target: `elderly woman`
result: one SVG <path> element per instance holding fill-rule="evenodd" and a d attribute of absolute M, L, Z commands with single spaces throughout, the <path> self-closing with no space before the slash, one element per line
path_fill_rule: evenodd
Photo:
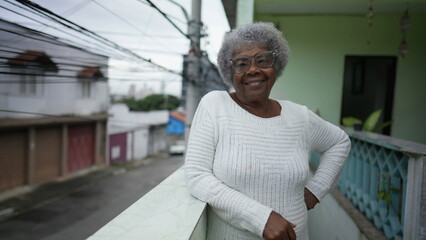
<path fill-rule="evenodd" d="M 349 138 L 341 129 L 323 120 L 305 107 L 289 101 L 269 99 L 270 92 L 277 78 L 283 71 L 288 61 L 289 49 L 282 33 L 269 23 L 255 23 L 233 30 L 225 36 L 218 57 L 219 71 L 224 81 L 235 88 L 235 92 L 213 91 L 203 97 L 194 117 L 189 139 L 185 162 L 185 173 L 190 191 L 197 198 L 209 204 L 207 239 L 212 240 L 267 239 L 308 239 L 307 226 L 307 211 L 315 206 L 329 191 L 334 185 L 339 175 L 350 148 Z M 322 153 L 320 165 L 312 178 L 308 179 L 309 173 L 308 157 L 311 150 Z"/>

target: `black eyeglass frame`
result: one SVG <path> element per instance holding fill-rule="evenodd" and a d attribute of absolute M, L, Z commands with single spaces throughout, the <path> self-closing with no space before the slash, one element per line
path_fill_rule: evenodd
<path fill-rule="evenodd" d="M 262 69 L 266 69 L 271 68 L 274 64 L 275 62 L 276 52 L 272 51 L 267 51 L 265 52 L 260 53 L 253 57 L 252 58 L 246 57 L 245 56 L 236 58 L 230 60 L 230 64 L 236 73 L 241 74 L 247 72 L 250 68 L 253 60 L 257 58 L 260 55 L 272 53 L 272 60 L 270 65 L 262 67 L 257 64 L 256 59 L 254 62 L 256 66 Z M 241 59 L 247 59 L 248 61 L 248 66 L 246 70 L 244 71 L 237 71 L 235 66 L 234 65 L 234 61 L 239 60 Z"/>

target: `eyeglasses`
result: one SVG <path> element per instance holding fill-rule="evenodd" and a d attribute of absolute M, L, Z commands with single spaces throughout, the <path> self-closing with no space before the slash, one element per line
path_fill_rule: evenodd
<path fill-rule="evenodd" d="M 276 54 L 275 52 L 269 51 L 267 52 L 263 52 L 258 54 L 254 57 L 253 58 L 245 57 L 240 57 L 230 60 L 231 65 L 232 65 L 235 72 L 240 74 L 244 73 L 250 69 L 253 59 L 256 66 L 262 69 L 266 69 L 272 67 Z"/>

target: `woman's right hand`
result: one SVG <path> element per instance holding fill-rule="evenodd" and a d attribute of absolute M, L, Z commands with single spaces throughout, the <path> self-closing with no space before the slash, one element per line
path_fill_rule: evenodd
<path fill-rule="evenodd" d="M 266 240 L 296 240 L 296 235 L 294 229 L 296 225 L 288 221 L 279 214 L 274 211 L 272 211 L 266 224 L 263 234 L 263 238 Z"/>

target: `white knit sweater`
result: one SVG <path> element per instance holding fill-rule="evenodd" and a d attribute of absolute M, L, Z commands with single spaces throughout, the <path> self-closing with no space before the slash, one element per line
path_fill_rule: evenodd
<path fill-rule="evenodd" d="M 207 240 L 218 240 L 262 239 L 263 230 L 272 210 L 276 211 L 289 221 L 297 225 L 295 229 L 298 240 L 309 240 L 307 232 L 307 212 L 304 200 L 304 187 L 307 187 L 320 201 L 334 185 L 340 173 L 350 148 L 350 141 L 347 135 L 339 128 L 323 120 L 303 106 L 287 101 L 278 101 L 282 108 L 280 116 L 269 118 L 258 117 L 241 108 L 225 91 L 213 91 L 204 96 L 199 105 L 193 120 L 185 161 L 185 173 L 190 191 L 197 198 L 209 204 L 212 210 L 208 212 L 208 221 Z M 313 178 L 308 179 L 309 171 L 308 158 L 311 151 L 322 152 L 320 164 Z"/>

